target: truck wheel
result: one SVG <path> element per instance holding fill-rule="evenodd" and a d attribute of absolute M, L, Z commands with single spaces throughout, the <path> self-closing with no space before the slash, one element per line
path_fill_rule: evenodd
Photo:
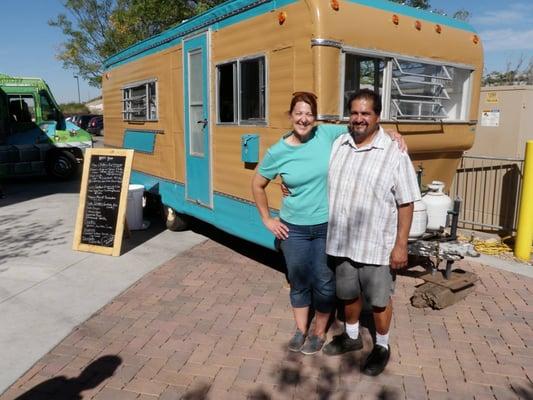
<path fill-rule="evenodd" d="M 47 162 L 47 171 L 50 176 L 56 179 L 61 180 L 67 180 L 73 178 L 76 174 L 78 170 L 78 163 L 76 159 L 73 154 L 67 151 L 58 151 L 58 152 L 51 153 Z"/>
<path fill-rule="evenodd" d="M 183 231 L 188 229 L 189 225 L 189 219 L 187 215 L 179 213 L 170 207 L 163 205 L 163 215 L 165 219 L 167 229 L 174 231 Z"/>

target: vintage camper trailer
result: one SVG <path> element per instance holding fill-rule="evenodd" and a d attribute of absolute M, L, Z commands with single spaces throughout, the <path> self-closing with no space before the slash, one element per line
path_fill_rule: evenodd
<path fill-rule="evenodd" d="M 269 247 L 273 247 L 273 237 L 262 225 L 253 203 L 249 182 L 265 150 L 288 129 L 287 109 L 292 93 L 299 90 L 314 91 L 319 97 L 319 121 L 339 123 L 347 121 L 346 100 L 352 92 L 365 87 L 379 90 L 383 98 L 382 122 L 405 135 L 415 166 L 423 165 L 425 182 L 438 178 L 449 185 L 462 152 L 473 144 L 482 69 L 482 46 L 472 27 L 461 21 L 382 0 L 231 0 L 156 36 L 143 41 L 113 56 L 106 61 L 103 85 L 106 146 L 135 149 L 132 182 L 144 185 L 147 191 L 158 194 L 169 213 L 168 226 L 181 228 L 182 216 L 194 216 L 235 235 Z M 281 195 L 277 185 L 269 185 L 270 205 L 279 208 Z"/>

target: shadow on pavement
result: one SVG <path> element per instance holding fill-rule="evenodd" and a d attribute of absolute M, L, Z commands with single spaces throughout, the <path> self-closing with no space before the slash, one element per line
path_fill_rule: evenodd
<path fill-rule="evenodd" d="M 224 232 L 217 228 L 205 222 L 195 219 L 191 219 L 191 230 L 208 238 L 240 254 L 257 262 L 265 265 L 277 271 L 287 274 L 285 262 L 280 252 L 274 251 Z"/>
<path fill-rule="evenodd" d="M 37 221 L 31 216 L 39 210 L 35 208 L 19 211 L 8 216 L 0 216 L 0 222 L 2 229 L 0 235 L 0 241 L 2 245 L 0 249 L 0 264 L 6 263 L 9 259 L 32 256 L 40 256 L 48 253 L 51 247 L 65 244 L 68 236 L 70 241 L 70 234 L 62 218 L 51 220 L 44 222 L 35 222 L 29 223 L 29 221 Z"/>
<path fill-rule="evenodd" d="M 208 394 L 210 387 L 210 385 L 203 384 L 203 385 L 198 386 L 197 388 L 193 390 L 188 392 L 181 397 L 182 400 L 202 400 L 207 399 L 209 398 Z"/>
<path fill-rule="evenodd" d="M 67 181 L 57 181 L 46 176 L 36 177 L 23 177 L 6 179 L 1 181 L 4 197 L 0 199 L 0 207 L 22 202 L 57 193 L 79 193 L 81 181 L 81 174 L 74 179 Z"/>
<path fill-rule="evenodd" d="M 533 400 L 533 383 L 530 383 L 528 388 L 524 387 L 518 386 L 520 387 L 515 388 L 518 395 L 520 399 L 531 400 Z"/>
<path fill-rule="evenodd" d="M 123 239 L 121 255 L 123 255 L 139 246 L 148 241 L 154 237 L 158 235 L 166 229 L 165 223 L 163 221 L 161 216 L 150 213 L 145 212 L 143 216 L 143 220 L 149 222 L 150 224 L 148 228 L 144 230 L 137 230 L 131 231 L 131 236 L 127 238 L 125 234 Z"/>
<path fill-rule="evenodd" d="M 96 387 L 105 380 L 112 376 L 122 362 L 120 357 L 113 355 L 107 355 L 99 358 L 90 364 L 75 378 L 69 378 L 61 376 L 50 379 L 39 384 L 16 398 L 15 400 L 38 400 L 45 399 L 68 400 L 76 400 L 84 398 L 80 392 Z"/>
<path fill-rule="evenodd" d="M 267 388 L 257 382 L 257 388 L 247 393 L 246 399 L 261 400 L 267 400 L 281 398 L 303 398 L 328 400 L 333 399 L 345 399 L 352 398 L 355 393 L 361 393 L 371 389 L 376 400 L 399 400 L 402 396 L 399 389 L 392 384 L 374 382 L 376 378 L 363 376 L 359 371 L 367 353 L 359 352 L 350 352 L 341 356 L 337 367 L 328 366 L 323 358 L 328 356 L 320 355 L 312 356 L 311 363 L 304 362 L 304 358 L 309 357 L 299 353 L 288 353 L 274 369 L 271 374 L 274 379 L 275 388 Z M 215 398 L 210 393 L 211 385 L 204 384 L 186 393 L 182 398 L 190 400 L 206 400 Z M 360 384 L 364 388 L 363 392 L 359 389 Z"/>

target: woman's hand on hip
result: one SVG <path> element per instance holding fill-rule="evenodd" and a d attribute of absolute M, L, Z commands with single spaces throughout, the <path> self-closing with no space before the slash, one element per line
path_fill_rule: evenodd
<path fill-rule="evenodd" d="M 280 240 L 284 240 L 288 238 L 289 228 L 285 225 L 277 218 L 268 217 L 268 218 L 263 219 L 263 222 L 266 227 L 274 234 L 276 238 Z"/>

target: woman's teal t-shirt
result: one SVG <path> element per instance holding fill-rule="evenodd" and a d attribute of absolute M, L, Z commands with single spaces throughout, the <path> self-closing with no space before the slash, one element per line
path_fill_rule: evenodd
<path fill-rule="evenodd" d="M 311 139 L 297 146 L 291 146 L 284 141 L 285 137 L 268 149 L 258 169 L 258 173 L 270 181 L 279 175 L 292 194 L 283 199 L 280 216 L 283 220 L 296 225 L 313 225 L 328 222 L 328 206 L 327 185 L 328 167 L 332 145 L 336 138 L 347 131 L 346 125 L 319 125 L 313 130 Z"/>

